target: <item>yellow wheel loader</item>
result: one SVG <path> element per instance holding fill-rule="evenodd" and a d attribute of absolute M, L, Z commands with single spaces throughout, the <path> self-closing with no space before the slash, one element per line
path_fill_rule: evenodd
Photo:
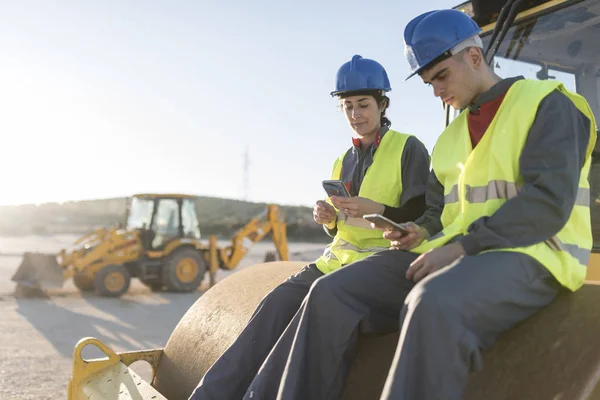
<path fill-rule="evenodd" d="M 75 347 L 72 378 L 68 384 L 68 399 L 75 400 L 92 398 L 115 399 L 132 398 L 182 400 L 188 397 L 205 372 L 233 341 L 243 328 L 262 297 L 303 264 L 296 262 L 275 262 L 255 266 L 239 271 L 220 282 L 198 299 L 181 319 L 163 349 L 116 353 L 94 338 L 84 338 Z M 590 177 L 591 187 L 590 203 L 593 223 L 594 249 L 588 265 L 587 283 L 576 293 L 563 293 L 551 304 L 501 337 L 497 343 L 483 354 L 483 371 L 470 376 L 464 399 L 469 400 L 500 400 L 513 399 L 544 400 L 600 400 L 600 232 L 600 158 L 596 152 Z M 600 114 L 600 0 L 505 1 L 487 0 L 474 0 L 456 7 L 472 15 L 484 30 L 483 39 L 495 49 L 494 66 L 500 76 L 522 75 L 539 79 L 560 79 L 587 98 L 598 119 Z M 360 337 L 356 358 L 346 384 L 344 400 L 375 400 L 379 398 L 398 339 L 398 333 L 374 337 Z M 145 382 L 127 366 L 137 360 L 145 360 L 153 366 L 153 379 Z M 108 355 L 104 360 L 82 360 L 81 349 L 88 345 L 97 346 Z M 452 110 L 447 110 L 446 123 L 454 116 Z"/>
<path fill-rule="evenodd" d="M 136 277 L 153 290 L 165 289 L 176 292 L 189 292 L 197 289 L 208 271 L 211 287 L 214 282 L 214 276 L 219 268 L 230 270 L 236 267 L 252 245 L 270 233 L 281 261 L 288 259 L 286 225 L 276 205 L 267 205 L 265 211 L 241 228 L 233 237 L 231 246 L 218 247 L 216 237 L 210 236 L 208 244 L 202 242 L 200 228 L 196 210 L 196 196 L 179 194 L 137 194 L 130 198 L 127 205 L 125 228 L 100 229 L 77 240 L 70 249 L 63 249 L 57 254 L 24 253 L 23 261 L 11 279 L 17 283 L 17 291 L 27 295 L 53 288 L 60 288 L 67 279 L 72 278 L 76 287 L 82 291 L 94 290 L 102 296 L 117 297 L 127 292 L 132 278 Z"/>

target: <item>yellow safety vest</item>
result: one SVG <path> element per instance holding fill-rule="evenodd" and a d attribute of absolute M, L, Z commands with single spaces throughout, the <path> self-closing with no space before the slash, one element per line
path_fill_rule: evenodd
<path fill-rule="evenodd" d="M 558 81 L 519 80 L 511 86 L 489 127 L 476 147 L 472 148 L 468 129 L 467 112 L 462 112 L 444 131 L 437 141 L 432 156 L 432 168 L 444 188 L 444 207 L 441 218 L 443 230 L 411 251 L 421 253 L 442 246 L 459 234 L 466 234 L 470 224 L 481 217 L 491 215 L 509 199 L 519 194 L 523 181 L 519 168 L 519 159 L 540 103 L 548 94 L 557 89 L 566 95 L 582 113 L 590 119 L 590 140 L 587 148 L 585 164 L 582 169 L 576 201 L 566 225 L 551 239 L 531 246 L 489 250 L 520 252 L 531 256 L 547 268 L 563 286 L 573 291 L 581 287 L 585 278 L 593 241 L 591 232 L 589 175 L 592 151 L 596 141 L 596 125 L 594 116 L 585 98 L 569 91 Z"/>
<path fill-rule="evenodd" d="M 359 191 L 359 196 L 392 207 L 399 207 L 402 190 L 402 180 L 401 161 L 405 144 L 410 135 L 392 130 L 388 130 L 383 137 L 374 155 L 372 164 L 368 169 L 365 175 Z M 389 249 L 390 241 L 383 238 L 381 230 L 371 228 L 370 223 L 362 218 L 346 217 L 343 212 L 338 211 L 337 232 L 333 240 L 326 248 L 323 254 L 316 262 L 317 269 L 326 274 L 338 269 L 343 266 L 359 260 L 380 251 Z M 343 161 L 346 154 L 345 152 L 334 163 L 331 179 L 340 179 Z"/>

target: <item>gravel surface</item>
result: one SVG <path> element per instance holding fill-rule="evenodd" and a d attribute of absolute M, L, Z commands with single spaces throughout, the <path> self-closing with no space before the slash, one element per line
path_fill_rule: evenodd
<path fill-rule="evenodd" d="M 0 256 L 0 361 L 0 400 L 20 400 L 35 399 L 62 400 L 66 399 L 67 382 L 71 376 L 73 348 L 79 339 L 89 336 L 98 338 L 115 351 L 128 351 L 164 347 L 172 331 L 186 311 L 202 294 L 207 280 L 198 291 L 186 294 L 164 293 L 152 293 L 135 278 L 127 295 L 117 299 L 102 298 L 94 294 L 82 295 L 69 280 L 62 289 L 50 292 L 48 298 L 25 299 L 14 297 L 14 283 L 10 279 L 20 262 L 20 256 Z M 60 247 L 69 245 L 77 237 L 66 235 L 49 237 L 33 236 L 14 238 L 0 237 L 0 253 L 20 253 L 24 251 L 56 252 Z M 242 268 L 263 261 L 265 251 L 274 250 L 272 243 L 265 241 L 256 244 L 233 272 L 220 271 L 217 275 L 218 280 Z M 323 244 L 290 243 L 290 257 L 294 260 L 314 260 L 323 250 Z M 148 380 L 150 373 L 147 364 L 142 363 L 132 368 Z M 83 353 L 84 358 L 102 357 L 96 348 L 86 348 Z"/>

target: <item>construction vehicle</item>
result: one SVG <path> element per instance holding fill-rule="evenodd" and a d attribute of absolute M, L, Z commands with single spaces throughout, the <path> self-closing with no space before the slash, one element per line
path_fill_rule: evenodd
<path fill-rule="evenodd" d="M 76 287 L 82 291 L 94 290 L 102 296 L 117 297 L 127 292 L 132 278 L 136 277 L 153 290 L 164 289 L 175 292 L 189 292 L 198 289 L 208 271 L 212 287 L 218 269 L 232 270 L 237 267 L 252 245 L 270 233 L 281 260 L 288 260 L 286 225 L 276 205 L 267 205 L 265 210 L 234 234 L 231 245 L 222 248 L 218 247 L 216 236 L 211 235 L 207 244 L 202 242 L 196 207 L 197 196 L 178 194 L 137 194 L 128 199 L 125 228 L 99 229 L 77 240 L 71 248 L 62 250 L 57 254 L 24 253 L 23 261 L 11 279 L 17 283 L 17 291 L 28 294 L 55 288 L 60 288 L 67 279 L 72 278 Z"/>
<path fill-rule="evenodd" d="M 186 400 L 205 372 L 233 341 L 242 329 L 263 296 L 286 277 L 301 267 L 303 263 L 275 262 L 244 269 L 220 282 L 198 299 L 182 318 L 163 349 L 134 352 L 114 353 L 95 338 L 83 338 L 75 347 L 72 378 L 68 385 L 68 399 L 75 400 L 92 398 L 118 399 L 125 398 Z M 595 151 L 590 179 L 594 244 L 585 285 L 575 293 L 563 292 L 552 303 L 502 336 L 494 346 L 483 353 L 483 371 L 470 375 L 464 396 L 465 400 L 548 399 L 563 400 L 600 399 L 600 306 L 600 217 L 599 208 L 600 180 L 600 159 Z M 501 1 L 489 0 L 474 0 L 455 7 L 472 15 L 482 28 L 490 59 L 501 77 L 524 74 L 528 78 L 547 79 L 560 78 L 571 88 L 586 97 L 596 116 L 600 119 L 600 0 Z M 378 400 L 398 341 L 398 333 L 375 337 L 360 337 L 356 357 L 346 384 L 343 400 Z M 153 378 L 144 382 L 127 367 L 135 360 L 146 360 L 153 367 Z M 80 350 L 87 345 L 98 346 L 108 355 L 108 359 L 83 361 Z M 453 111 L 448 109 L 445 115 L 446 123 L 452 118 Z"/>

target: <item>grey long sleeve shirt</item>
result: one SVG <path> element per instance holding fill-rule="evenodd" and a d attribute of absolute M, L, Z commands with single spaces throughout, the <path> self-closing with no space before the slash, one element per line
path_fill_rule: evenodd
<path fill-rule="evenodd" d="M 458 239 L 463 246 L 467 255 L 473 255 L 485 250 L 499 248 L 522 247 L 545 241 L 558 233 L 567 222 L 576 199 L 581 169 L 585 161 L 586 150 L 590 139 L 590 120 L 563 94 L 558 91 L 553 91 L 541 102 L 520 157 L 520 173 L 525 181 L 518 195 L 504 203 L 492 216 L 479 218 L 468 227 L 467 234 Z M 444 204 L 444 189 L 432 170 L 430 174 L 426 196 L 427 211 L 415 222 L 426 228 L 432 236 L 443 228 L 440 219 Z M 487 92 L 479 96 L 471 107 L 476 107 L 495 98 L 504 92 L 516 79 L 504 79 Z"/>

